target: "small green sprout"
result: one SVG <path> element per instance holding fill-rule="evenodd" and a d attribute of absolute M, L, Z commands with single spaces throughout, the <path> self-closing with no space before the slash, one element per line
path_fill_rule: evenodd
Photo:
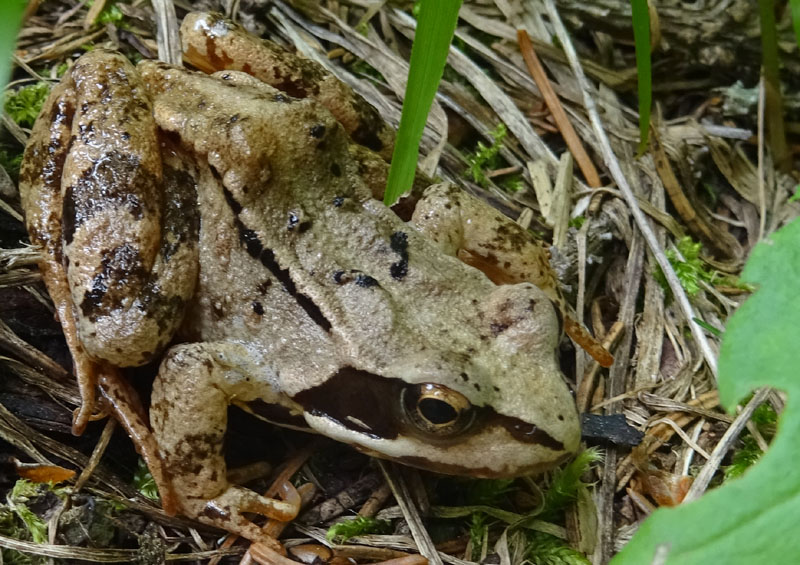
<path fill-rule="evenodd" d="M 551 535 L 540 532 L 533 531 L 527 536 L 528 542 L 525 555 L 528 562 L 534 565 L 588 565 L 591 563 L 583 554 L 569 546 L 567 542 Z"/>
<path fill-rule="evenodd" d="M 499 153 L 503 146 L 503 141 L 508 133 L 505 124 L 501 123 L 494 129 L 490 133 L 493 139 L 493 143 L 489 146 L 479 141 L 477 145 L 477 151 L 467 158 L 469 165 L 469 173 L 475 183 L 483 187 L 488 186 L 488 180 L 483 169 L 495 167 L 499 157 Z"/>
<path fill-rule="evenodd" d="M 590 467 L 594 463 L 603 459 L 600 451 L 594 448 L 590 448 L 581 452 L 570 462 L 562 468 L 556 471 L 551 482 L 550 488 L 545 492 L 542 510 L 538 517 L 545 520 L 550 519 L 559 513 L 569 504 L 576 499 L 579 490 L 587 488 L 587 484 L 582 481 L 581 477 Z"/>
<path fill-rule="evenodd" d="M 48 95 L 50 88 L 47 82 L 42 81 L 22 88 L 14 92 L 6 90 L 4 107 L 9 116 L 18 124 L 23 127 L 31 127 L 41 110 L 42 106 Z"/>
<path fill-rule="evenodd" d="M 709 269 L 700 257 L 701 244 L 695 241 L 689 236 L 684 236 L 677 243 L 677 252 L 673 250 L 667 250 L 666 255 L 684 289 L 690 297 L 697 295 L 701 287 L 699 283 L 703 282 L 711 284 L 723 284 L 746 290 L 753 290 L 749 285 L 744 285 L 734 277 L 720 275 L 717 271 Z M 668 300 L 671 299 L 671 292 L 661 269 L 657 268 L 653 275 L 666 292 Z M 682 261 L 679 257 L 684 256 Z"/>
<path fill-rule="evenodd" d="M 479 512 L 475 512 L 470 515 L 469 534 L 470 543 L 472 550 L 472 559 L 476 561 L 480 560 L 482 548 L 488 535 L 488 527 L 486 514 Z"/>
<path fill-rule="evenodd" d="M 116 2 L 108 2 L 97 17 L 94 23 L 102 25 L 111 24 L 121 29 L 125 29 L 129 27 L 127 23 L 124 20 L 125 16 L 118 6 Z M 93 1 L 90 0 L 87 4 L 88 7 L 92 7 Z"/>
<path fill-rule="evenodd" d="M 568 225 L 569 227 L 573 227 L 577 229 L 581 229 L 586 220 L 586 216 L 580 215 L 569 220 Z"/>
<path fill-rule="evenodd" d="M 155 501 L 159 499 L 158 489 L 154 479 L 141 457 L 138 461 L 136 470 L 134 472 L 133 481 L 133 486 L 144 496 Z"/>
<path fill-rule="evenodd" d="M 326 535 L 328 541 L 334 541 L 341 543 L 353 537 L 362 535 L 373 534 L 386 534 L 391 532 L 391 525 L 388 521 L 375 519 L 370 517 L 359 516 L 354 519 L 340 522 L 331 526 Z"/>
<path fill-rule="evenodd" d="M 792 202 L 800 200 L 800 184 L 795 187 L 795 191 L 793 195 L 788 199 L 788 202 Z"/>

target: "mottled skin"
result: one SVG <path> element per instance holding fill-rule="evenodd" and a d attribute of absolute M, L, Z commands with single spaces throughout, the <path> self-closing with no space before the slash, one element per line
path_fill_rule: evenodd
<path fill-rule="evenodd" d="M 50 99 L 31 137 L 21 184 L 31 238 L 45 248 L 50 292 L 61 292 L 60 318 L 89 362 L 131 367 L 163 354 L 152 397 L 151 423 L 182 512 L 258 541 L 264 536 L 242 513 L 257 512 L 284 520 L 292 518 L 292 506 L 228 483 L 222 452 L 228 404 L 235 404 L 280 424 L 311 429 L 377 455 L 442 472 L 488 477 L 514 476 L 550 468 L 574 452 L 579 442 L 578 414 L 555 360 L 560 323 L 550 297 L 530 280 L 556 295 L 545 251 L 517 226 L 482 203 L 444 184 L 428 188 L 409 224 L 373 198 L 360 174 L 348 134 L 330 112 L 313 98 L 295 99 L 243 73 L 228 71 L 209 76 L 145 60 L 135 69 L 119 55 L 95 50 L 81 58 Z M 457 256 L 489 272 L 500 286 Z"/>

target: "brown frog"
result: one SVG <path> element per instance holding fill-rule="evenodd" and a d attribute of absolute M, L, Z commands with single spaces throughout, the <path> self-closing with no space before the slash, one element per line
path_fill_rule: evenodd
<path fill-rule="evenodd" d="M 347 129 L 315 97 L 296 98 L 242 72 L 227 70 L 208 75 L 147 60 L 134 67 L 121 55 L 96 49 L 80 58 L 52 93 L 32 132 L 22 171 L 21 192 L 31 239 L 44 250 L 43 273 L 66 334 L 84 390 L 93 389 L 92 372 L 104 367 L 129 367 L 162 358 L 149 409 L 152 430 L 181 512 L 258 541 L 264 534 L 243 515 L 249 511 L 289 520 L 296 508 L 228 482 L 223 454 L 227 408 L 231 403 L 277 424 L 315 431 L 377 456 L 436 471 L 480 477 L 507 477 L 537 472 L 560 463 L 577 449 L 580 437 L 577 410 L 555 359 L 560 333 L 556 286 L 544 249 L 519 226 L 450 184 L 433 185 L 424 192 L 409 223 L 375 199 L 363 177 L 365 148 L 356 145 L 358 125 Z M 213 16 L 195 14 L 184 26 L 184 42 L 198 32 L 218 41 L 229 33 Z M 372 143 L 390 138 L 359 134 Z"/>

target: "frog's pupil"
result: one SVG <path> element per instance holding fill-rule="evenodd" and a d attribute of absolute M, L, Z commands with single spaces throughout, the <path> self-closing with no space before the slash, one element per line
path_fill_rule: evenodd
<path fill-rule="evenodd" d="M 418 408 L 422 416 L 434 425 L 441 425 L 450 423 L 456 420 L 457 416 L 456 410 L 449 404 L 440 400 L 432 398 L 422 398 L 418 404 Z"/>

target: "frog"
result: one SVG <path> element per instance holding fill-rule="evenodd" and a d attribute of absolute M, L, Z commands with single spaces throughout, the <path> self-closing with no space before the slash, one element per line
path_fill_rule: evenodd
<path fill-rule="evenodd" d="M 581 444 L 578 412 L 557 360 L 564 316 L 546 249 L 522 227 L 450 182 L 432 184 L 415 197 L 410 218 L 383 204 L 372 185 L 385 171 L 384 145 L 392 138 L 344 127 L 333 111 L 313 96 L 293 96 L 241 70 L 216 70 L 209 74 L 150 60 L 134 65 L 118 53 L 97 48 L 79 58 L 53 90 L 32 130 L 20 174 L 20 193 L 31 241 L 42 250 L 41 270 L 72 352 L 76 373 L 83 371 L 82 391 L 93 388 L 93 374 L 159 361 L 148 414 L 155 452 L 148 460 L 174 493 L 177 512 L 259 542 L 266 536 L 247 513 L 290 521 L 298 510 L 290 504 L 229 482 L 224 453 L 228 406 L 233 405 L 271 423 L 325 435 L 374 456 L 441 473 L 488 478 L 524 476 L 550 469 L 572 456 Z M 226 38 L 233 26 L 210 14 L 188 16 L 182 29 L 185 43 L 198 32 Z"/>

